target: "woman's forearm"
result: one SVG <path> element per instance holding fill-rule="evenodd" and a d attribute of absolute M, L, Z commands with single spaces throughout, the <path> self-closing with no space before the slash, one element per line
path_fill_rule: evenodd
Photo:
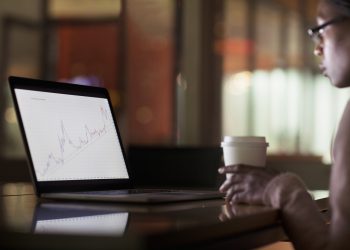
<path fill-rule="evenodd" d="M 326 249 L 328 236 L 326 223 L 320 213 L 316 204 L 306 189 L 302 181 L 294 174 L 286 173 L 288 174 L 282 174 L 274 178 L 267 186 L 264 195 L 264 203 L 266 204 L 280 209 L 281 213 L 283 226 L 286 232 L 296 249 L 306 249 L 310 250 L 317 249 Z"/>

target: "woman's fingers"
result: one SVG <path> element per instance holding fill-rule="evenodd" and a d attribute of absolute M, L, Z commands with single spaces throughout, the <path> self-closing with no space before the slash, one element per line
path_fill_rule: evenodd
<path fill-rule="evenodd" d="M 237 195 L 243 191 L 243 189 L 239 186 L 241 185 L 232 185 L 230 189 L 229 188 L 227 192 L 226 193 L 226 201 L 229 202 L 233 201 Z"/>
<path fill-rule="evenodd" d="M 242 180 L 243 180 L 241 175 L 235 174 L 233 174 L 229 176 L 220 187 L 219 190 L 222 192 L 227 192 L 230 187 L 238 183 L 242 182 Z"/>
<path fill-rule="evenodd" d="M 226 166 L 219 169 L 219 173 L 226 174 L 226 179 L 219 189 L 222 192 L 226 192 L 226 202 L 233 204 L 241 203 L 256 204 L 262 204 L 263 193 L 267 184 L 277 175 L 276 171 L 271 171 L 266 168 L 243 165 L 236 165 Z"/>
<path fill-rule="evenodd" d="M 251 166 L 242 164 L 239 164 L 235 165 L 231 165 L 222 167 L 218 169 L 218 171 L 220 174 L 235 173 L 239 173 L 243 174 L 244 173 L 248 173 L 254 171 L 254 170 L 261 171 L 262 168 L 261 167 Z"/>

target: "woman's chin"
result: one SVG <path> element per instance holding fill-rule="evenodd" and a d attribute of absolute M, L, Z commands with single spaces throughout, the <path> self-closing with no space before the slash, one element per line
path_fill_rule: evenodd
<path fill-rule="evenodd" d="M 333 85 L 338 88 L 345 88 L 350 86 L 350 82 L 349 80 L 347 81 L 335 81 L 330 78 L 330 79 L 332 83 L 332 85 Z"/>

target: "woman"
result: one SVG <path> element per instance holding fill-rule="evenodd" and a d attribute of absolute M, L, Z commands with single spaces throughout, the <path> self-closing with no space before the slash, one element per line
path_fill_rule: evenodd
<path fill-rule="evenodd" d="M 350 249 L 350 243 L 350 112 L 350 101 L 346 107 L 334 142 L 333 153 L 334 160 L 332 170 L 330 184 L 330 194 L 331 222 L 329 226 L 324 221 L 315 203 L 309 195 L 303 182 L 295 175 L 287 173 L 277 175 L 266 170 L 249 166 L 236 165 L 219 168 L 221 174 L 233 173 L 220 187 L 220 191 L 226 192 L 227 201 L 231 203 L 265 204 L 280 209 L 282 213 L 282 221 L 286 232 L 296 249 Z M 313 37 L 316 43 L 314 54 L 322 58 L 320 68 L 323 74 L 329 78 L 335 87 L 341 88 L 350 86 L 350 0 L 321 0 L 318 7 L 317 18 L 318 26 L 309 30 L 309 34 Z"/>

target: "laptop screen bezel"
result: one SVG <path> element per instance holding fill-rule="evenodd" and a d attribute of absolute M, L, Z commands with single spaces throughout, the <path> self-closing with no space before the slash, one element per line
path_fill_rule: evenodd
<path fill-rule="evenodd" d="M 120 134 L 112 107 L 110 97 L 107 89 L 100 87 L 95 87 L 61 82 L 57 82 L 42 80 L 21 77 L 11 76 L 9 78 L 9 83 L 17 116 L 17 120 L 20 128 L 25 148 L 31 177 L 35 187 L 36 194 L 39 196 L 43 193 L 62 192 L 87 191 L 92 190 L 123 189 L 132 188 L 133 184 L 131 180 L 130 171 Z M 122 153 L 129 177 L 128 179 L 102 179 L 59 181 L 38 181 L 36 176 L 32 158 L 29 147 L 26 134 L 24 128 L 22 117 L 21 117 L 15 89 L 19 89 L 30 90 L 73 95 L 105 98 L 108 102 L 109 107 L 111 111 Z"/>

